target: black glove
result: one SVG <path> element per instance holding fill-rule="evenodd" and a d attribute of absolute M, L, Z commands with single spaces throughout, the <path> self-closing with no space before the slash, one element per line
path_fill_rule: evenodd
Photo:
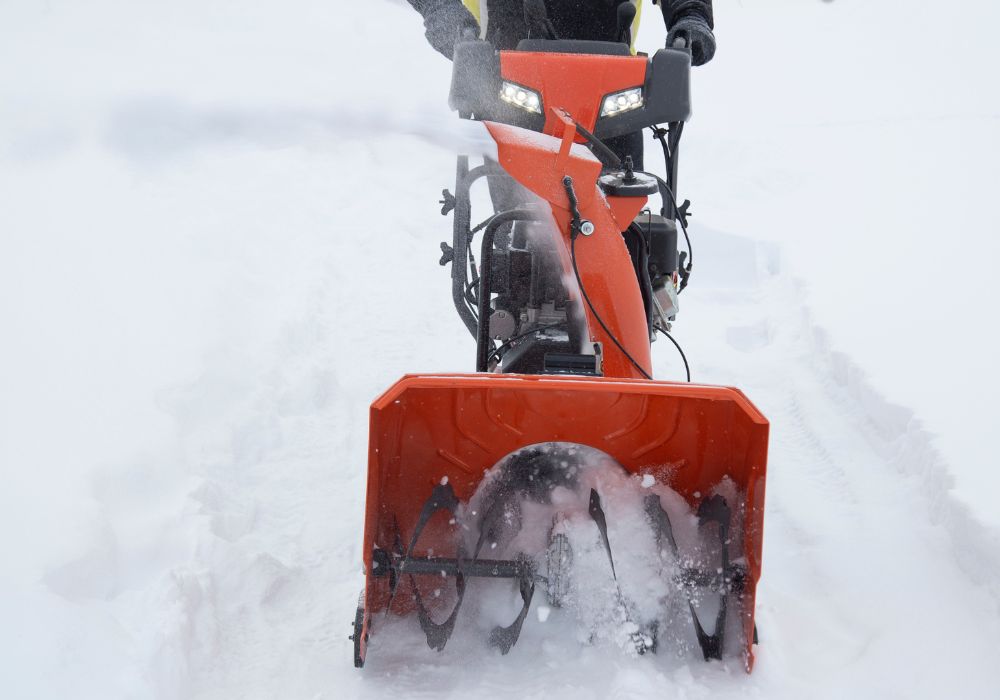
<path fill-rule="evenodd" d="M 716 51 L 716 41 L 712 29 L 707 21 L 699 15 L 691 14 L 679 18 L 669 29 L 666 43 L 667 47 L 674 47 L 677 39 L 685 39 L 686 47 L 691 50 L 693 66 L 699 66 L 711 61 Z"/>
<path fill-rule="evenodd" d="M 443 3 L 424 17 L 425 33 L 427 39 L 433 48 L 450 60 L 453 58 L 455 44 L 460 41 L 479 38 L 480 26 L 475 18 L 465 6 L 458 1 L 447 4 Z"/>

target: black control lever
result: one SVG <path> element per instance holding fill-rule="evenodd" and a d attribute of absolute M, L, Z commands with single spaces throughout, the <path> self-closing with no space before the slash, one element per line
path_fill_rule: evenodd
<path fill-rule="evenodd" d="M 574 119 L 574 123 L 579 134 L 587 141 L 595 155 L 605 166 L 615 169 L 621 169 L 623 164 L 621 160 L 617 154 L 609 148 L 606 144 L 585 128 Z"/>
<path fill-rule="evenodd" d="M 524 0 L 524 16 L 526 25 L 528 29 L 528 38 L 537 38 L 549 40 L 556 40 L 558 37 L 548 15 L 544 0 Z"/>
<path fill-rule="evenodd" d="M 614 41 L 628 45 L 632 44 L 631 30 L 637 11 L 636 6 L 629 0 L 619 5 L 617 9 L 617 27 Z"/>

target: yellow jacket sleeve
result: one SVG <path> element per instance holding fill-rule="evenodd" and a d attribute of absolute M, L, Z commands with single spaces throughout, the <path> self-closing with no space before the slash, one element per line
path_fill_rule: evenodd
<path fill-rule="evenodd" d="M 480 0 L 462 0 L 466 8 L 471 12 L 478 22 L 482 23 L 480 3 L 481 5 Z"/>

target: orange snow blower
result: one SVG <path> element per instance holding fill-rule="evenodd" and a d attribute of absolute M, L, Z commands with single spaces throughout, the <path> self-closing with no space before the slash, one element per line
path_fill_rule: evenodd
<path fill-rule="evenodd" d="M 669 335 L 691 268 L 686 205 L 678 208 L 675 197 L 679 137 L 689 114 L 690 53 L 679 47 L 633 56 L 626 43 L 557 40 L 551 37 L 523 41 L 516 51 L 496 51 L 484 41 L 462 42 L 456 47 L 450 105 L 464 118 L 481 122 L 497 148 L 478 165 L 459 157 L 456 193 L 444 192 L 443 214 L 454 213 L 454 236 L 440 263 L 450 265 L 455 308 L 476 342 L 476 374 L 405 376 L 371 406 L 368 477 L 363 550 L 366 579 L 354 625 L 354 661 L 359 668 L 388 615 L 415 616 L 430 648 L 442 651 L 455 629 L 472 579 L 510 579 L 520 595 L 520 611 L 510 625 L 493 627 L 487 642 L 505 654 L 515 645 L 539 587 L 552 608 L 572 608 L 595 578 L 607 577 L 630 650 L 640 654 L 684 644 L 705 660 L 737 656 L 751 670 L 755 640 L 754 603 L 761 562 L 768 421 L 738 389 L 652 380 L 651 339 Z M 635 155 L 608 145 L 650 127 L 667 157 L 665 179 L 635 168 Z M 479 225 L 472 226 L 471 188 L 485 181 L 496 211 Z M 642 568 L 658 592 L 651 600 L 638 600 L 628 578 Z M 624 537 L 635 537 L 650 546 L 640 565 L 626 565 Z M 574 567 L 594 550 L 601 560 L 582 574 Z M 646 207 L 652 194 L 663 199 L 659 215 Z M 629 531 L 618 526 L 638 517 L 642 527 Z M 678 222 L 688 243 L 678 254 Z M 478 261 L 472 247 L 481 234 Z"/>

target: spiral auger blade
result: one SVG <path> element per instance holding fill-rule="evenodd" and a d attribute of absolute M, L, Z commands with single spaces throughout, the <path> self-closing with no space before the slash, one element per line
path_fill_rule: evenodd
<path fill-rule="evenodd" d="M 729 533 L 732 511 L 725 499 L 719 494 L 703 500 L 697 511 L 699 530 L 710 524 L 716 524 L 720 548 L 720 564 L 715 573 L 683 568 L 675 578 L 675 583 L 688 591 L 688 604 L 699 645 L 705 660 L 722 660 L 725 644 L 725 633 L 728 617 L 730 595 L 741 593 L 747 576 L 743 567 L 731 565 L 729 555 Z M 662 553 L 666 544 L 675 559 L 679 559 L 679 550 L 668 514 L 663 508 L 659 496 L 651 495 L 645 499 L 645 510 L 656 537 L 658 548 Z M 693 591 L 697 587 L 719 593 L 720 601 L 712 634 L 705 630 L 697 611 Z"/>
<path fill-rule="evenodd" d="M 478 560 L 482 547 L 490 540 L 497 541 L 504 526 L 516 528 L 511 534 L 516 534 L 521 529 L 521 513 L 517 502 L 509 493 L 500 492 L 494 497 L 481 522 L 480 533 L 473 556 L 473 561 Z M 508 654 L 519 638 L 523 623 L 529 611 L 535 588 L 534 576 L 528 561 L 522 558 L 523 572 L 519 579 L 519 590 L 522 601 L 522 607 L 514 621 L 508 626 L 496 626 L 491 632 L 489 639 L 490 645 L 500 650 L 502 655 Z"/>
<path fill-rule="evenodd" d="M 390 582 L 390 601 L 387 612 L 403 575 L 407 575 L 411 585 L 419 622 L 429 647 L 442 652 L 453 633 L 467 588 L 467 577 L 508 578 L 518 579 L 522 607 L 514 621 L 508 626 L 497 626 L 491 631 L 489 642 L 506 655 L 517 641 L 531 605 L 535 588 L 534 565 L 525 556 L 513 561 L 479 559 L 480 552 L 487 542 L 496 540 L 512 509 L 517 510 L 516 502 L 501 493 L 491 502 L 482 519 L 479 537 L 471 558 L 464 556 L 460 547 L 455 558 L 445 558 L 418 556 L 415 552 L 423 531 L 433 516 L 444 510 L 455 517 L 460 503 L 451 485 L 445 484 L 435 487 L 423 507 L 406 550 L 379 556 Z M 456 589 L 456 602 L 446 619 L 439 623 L 433 620 L 417 584 L 417 576 L 454 577 Z"/>
<path fill-rule="evenodd" d="M 459 565 L 455 575 L 455 582 L 457 599 L 454 608 L 443 623 L 434 622 L 420 594 L 414 575 L 409 576 L 417 609 L 420 626 L 424 633 L 429 647 L 438 651 L 442 651 L 453 633 L 458 614 L 464 599 L 466 588 L 465 578 L 461 570 L 461 552 L 457 560 Z M 423 507 L 402 562 L 400 569 L 405 571 L 421 535 L 427 524 L 434 515 L 442 510 L 454 516 L 460 503 L 450 484 L 442 484 L 435 487 Z M 398 581 L 399 576 L 395 576 L 392 581 Z"/>
<path fill-rule="evenodd" d="M 698 510 L 699 528 L 714 522 L 718 527 L 721 563 L 720 570 L 727 573 L 730 568 L 728 538 L 731 511 L 725 499 L 718 494 L 703 501 Z M 703 628 L 693 603 L 689 601 L 689 606 L 691 610 L 699 643 L 706 661 L 713 659 L 721 660 L 724 649 L 729 593 L 724 587 L 720 592 L 720 604 L 715 623 L 714 633 L 710 635 Z"/>
<path fill-rule="evenodd" d="M 623 593 L 617 576 L 608 533 L 607 519 L 600 496 L 596 489 L 591 489 L 588 509 L 590 516 L 597 526 L 605 549 L 607 554 L 616 589 L 617 603 L 621 608 L 624 619 L 628 622 L 636 624 L 637 630 L 630 635 L 631 642 L 639 655 L 656 651 L 657 643 L 657 627 L 656 622 L 644 629 L 633 620 L 633 613 Z"/>
<path fill-rule="evenodd" d="M 429 612 L 424 604 L 414 577 L 410 576 L 411 584 L 413 588 L 417 606 L 419 623 L 425 635 L 429 648 L 442 652 L 453 632 L 458 613 L 463 601 L 466 588 L 464 576 L 459 572 L 455 577 L 457 594 L 457 601 L 451 613 L 443 623 L 435 623 L 431 618 Z"/>
<path fill-rule="evenodd" d="M 522 600 L 522 608 L 513 623 L 507 627 L 497 626 L 491 632 L 489 641 L 490 645 L 500 650 L 502 655 L 506 655 L 516 643 L 519 638 L 523 623 L 529 611 L 535 588 L 535 583 L 533 577 L 526 575 L 519 578 L 519 589 Z"/>

